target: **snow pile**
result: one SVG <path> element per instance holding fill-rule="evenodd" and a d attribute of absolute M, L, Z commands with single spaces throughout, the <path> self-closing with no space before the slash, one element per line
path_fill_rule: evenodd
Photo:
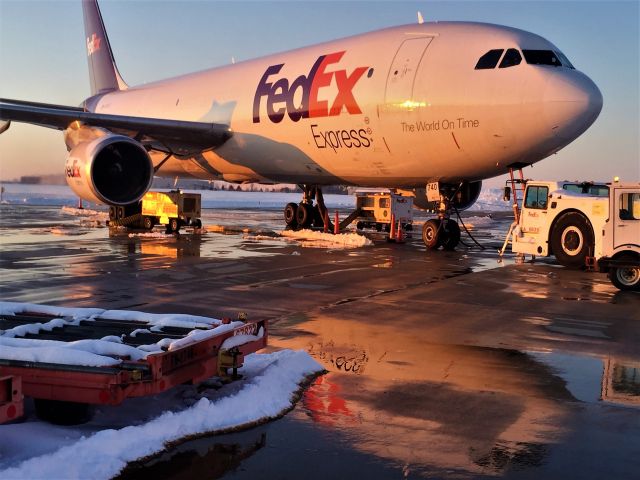
<path fill-rule="evenodd" d="M 141 233 L 129 233 L 128 236 L 130 238 L 140 237 L 145 238 L 169 238 L 174 236 L 174 234 L 170 234 L 158 232 L 143 232 Z"/>
<path fill-rule="evenodd" d="M 467 211 L 506 211 L 511 209 L 511 202 L 505 201 L 503 199 L 504 190 L 501 188 L 483 188 L 477 200 Z"/>
<path fill-rule="evenodd" d="M 462 220 L 467 228 L 471 230 L 477 227 L 483 226 L 487 226 L 492 224 L 495 222 L 491 216 L 473 216 L 471 217 L 462 217 Z"/>
<path fill-rule="evenodd" d="M 106 479 L 114 477 L 131 461 L 154 454 L 164 449 L 166 444 L 193 435 L 218 432 L 245 427 L 280 416 L 292 407 L 301 384 L 308 377 L 323 371 L 322 367 L 304 351 L 285 350 L 269 354 L 254 354 L 246 357 L 244 366 L 240 371 L 245 377 L 236 393 L 228 394 L 230 385 L 214 392 L 204 392 L 195 404 L 180 411 L 166 411 L 159 416 L 144 424 L 117 429 L 106 428 L 72 443 L 60 441 L 67 444 L 60 448 L 55 439 L 50 437 L 51 447 L 50 453 L 33 457 L 0 472 L 0 478 L 27 478 Z M 12 430 L 4 438 L 11 443 L 11 432 L 28 431 L 32 421 L 17 425 L 11 425 Z M 11 465 L 11 459 L 4 458 L 5 466 Z"/>
<path fill-rule="evenodd" d="M 338 246 L 349 248 L 354 247 L 360 247 L 373 245 L 373 242 L 365 236 L 355 233 L 333 234 L 304 229 L 299 231 L 285 230 L 280 233 L 283 237 L 297 240 L 303 242 L 303 246 L 333 247 Z"/>
<path fill-rule="evenodd" d="M 73 216 L 91 217 L 95 217 L 108 218 L 108 213 L 104 211 L 95 210 L 86 208 L 78 208 L 67 206 L 63 206 L 61 210 L 64 213 Z"/>

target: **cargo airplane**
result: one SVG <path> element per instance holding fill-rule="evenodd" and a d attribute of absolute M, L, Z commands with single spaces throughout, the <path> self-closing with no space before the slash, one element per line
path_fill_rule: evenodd
<path fill-rule="evenodd" d="M 535 34 L 504 26 L 466 22 L 419 23 L 384 29 L 130 88 L 118 73 L 97 1 L 83 0 L 86 46 L 92 94 L 79 108 L 7 99 L 0 100 L 0 131 L 6 130 L 11 120 L 62 130 L 69 153 L 65 168 L 68 184 L 82 199 L 109 204 L 113 215 L 124 215 L 149 190 L 154 176 L 226 180 L 230 182 L 295 183 L 303 188 L 302 202 L 285 206 L 285 222 L 291 226 L 305 226 L 325 219 L 321 187 L 335 184 L 398 189 L 412 193 L 416 206 L 428 207 L 427 185 L 436 192 L 442 215 L 426 223 L 422 233 L 428 248 L 454 248 L 461 237 L 458 225 L 449 215 L 453 208 L 464 209 L 474 203 L 480 192 L 482 180 L 505 173 L 511 167 L 533 164 L 560 150 L 582 134 L 595 120 L 602 109 L 602 95 L 592 80 L 576 69 L 554 44 Z"/>

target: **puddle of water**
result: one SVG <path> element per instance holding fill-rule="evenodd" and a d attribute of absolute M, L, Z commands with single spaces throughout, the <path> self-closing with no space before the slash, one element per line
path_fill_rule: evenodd
<path fill-rule="evenodd" d="M 610 357 L 604 359 L 557 352 L 526 352 L 537 360 L 551 367 L 566 383 L 567 388 L 575 398 L 581 401 L 592 403 L 600 401 L 622 406 L 640 407 L 640 365 L 626 364 Z"/>

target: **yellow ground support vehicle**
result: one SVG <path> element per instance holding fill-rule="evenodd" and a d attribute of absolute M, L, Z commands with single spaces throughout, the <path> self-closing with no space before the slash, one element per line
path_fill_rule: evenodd
<path fill-rule="evenodd" d="M 392 216 L 395 222 L 401 222 L 403 229 L 408 230 L 412 230 L 413 216 L 412 210 L 413 204 L 413 197 L 405 196 L 391 192 L 371 192 L 363 190 L 356 192 L 356 208 L 360 215 L 356 219 L 358 229 L 370 228 L 374 228 L 379 231 L 384 230 L 389 231 Z"/>
<path fill-rule="evenodd" d="M 184 193 L 179 190 L 167 192 L 147 192 L 141 201 L 141 216 L 140 223 L 143 228 L 150 230 L 157 224 L 165 225 L 167 232 L 178 232 L 182 226 L 192 226 L 198 228 L 202 226 L 200 218 L 201 214 L 201 195 L 193 193 Z"/>

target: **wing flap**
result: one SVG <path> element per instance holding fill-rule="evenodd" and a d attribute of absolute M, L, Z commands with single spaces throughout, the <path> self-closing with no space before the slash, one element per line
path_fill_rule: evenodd
<path fill-rule="evenodd" d="M 173 153 L 184 154 L 203 151 L 220 146 L 232 136 L 229 126 L 221 124 L 117 115 L 88 112 L 81 108 L 5 99 L 0 99 L 0 120 L 29 123 L 60 130 L 65 129 L 75 121 L 87 125 L 115 130 L 131 137 L 140 139 L 145 138 L 167 146 Z"/>

